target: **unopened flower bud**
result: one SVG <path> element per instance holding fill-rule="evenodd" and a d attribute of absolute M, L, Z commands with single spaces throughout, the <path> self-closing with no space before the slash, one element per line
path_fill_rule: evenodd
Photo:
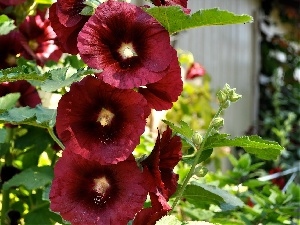
<path fill-rule="evenodd" d="M 217 130 L 222 127 L 223 127 L 224 123 L 224 119 L 220 117 L 216 117 L 218 118 L 214 118 L 212 121 L 212 124 L 213 128 L 217 129 Z"/>
<path fill-rule="evenodd" d="M 226 83 L 223 88 L 222 91 L 226 94 L 228 94 L 229 93 L 231 89 L 229 85 Z"/>
<path fill-rule="evenodd" d="M 197 146 L 200 146 L 203 140 L 203 139 L 202 135 L 198 132 L 197 131 L 195 132 L 194 133 L 192 137 L 192 139 L 193 143 Z"/>
<path fill-rule="evenodd" d="M 220 103 L 220 104 L 224 104 L 225 103 L 227 99 L 227 95 L 221 90 L 219 92 L 218 90 L 217 96 Z"/>
<path fill-rule="evenodd" d="M 242 99 L 242 95 L 240 95 L 234 92 L 234 94 L 230 96 L 230 100 L 231 102 L 235 102 L 239 100 L 241 97 Z"/>
<path fill-rule="evenodd" d="M 229 107 L 230 105 L 230 101 L 228 99 L 226 102 L 222 104 L 222 106 L 224 109 Z"/>
<path fill-rule="evenodd" d="M 195 169 L 195 170 L 194 174 L 198 176 L 199 177 L 203 177 L 207 174 L 208 170 L 206 167 L 199 165 L 197 165 Z"/>

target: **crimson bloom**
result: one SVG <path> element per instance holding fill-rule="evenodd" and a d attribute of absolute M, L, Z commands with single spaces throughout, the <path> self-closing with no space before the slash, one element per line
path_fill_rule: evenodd
<path fill-rule="evenodd" d="M 57 123 L 56 127 L 58 136 L 66 146 L 79 146 L 72 150 L 86 158 L 91 158 L 97 160 L 103 164 L 117 163 L 126 159 L 132 152 L 140 140 L 140 136 L 144 131 L 146 123 L 146 119 L 151 112 L 144 97 L 138 93 L 132 90 L 122 90 L 111 86 L 98 79 L 91 76 L 88 76 L 81 81 L 72 84 L 69 92 L 62 97 L 58 105 L 57 118 Z"/>
<path fill-rule="evenodd" d="M 102 165 L 95 161 L 85 159 L 79 155 L 73 153 L 75 149 L 67 148 L 63 152 L 63 154 L 56 164 L 54 170 L 54 178 L 50 193 L 50 209 L 59 213 L 64 219 L 69 221 L 74 225 L 126 225 L 143 206 L 145 199 L 146 201 L 147 192 L 144 186 L 143 176 L 132 155 L 126 160 L 117 164 L 107 165 Z"/>
<path fill-rule="evenodd" d="M 148 102 L 150 108 L 154 108 L 156 110 L 166 110 L 171 108 L 173 102 L 177 101 L 178 97 L 181 93 L 183 89 L 183 83 L 181 77 L 181 70 L 178 61 L 177 55 L 175 49 L 173 52 L 173 57 L 170 65 L 167 70 L 167 74 L 160 80 L 154 83 L 148 84 L 144 87 L 140 87 L 137 91 L 145 97 Z"/>
<path fill-rule="evenodd" d="M 203 66 L 196 62 L 195 62 L 193 63 L 192 63 L 188 69 L 186 74 L 186 78 L 187 80 L 191 80 L 197 77 L 201 77 L 205 75 L 206 72 Z"/>
<path fill-rule="evenodd" d="M 84 7 L 85 6 L 82 2 L 78 1 L 59 1 L 53 4 L 49 9 L 49 19 L 54 30 L 57 35 L 57 38 L 60 46 L 64 52 L 72 54 L 78 54 L 77 42 L 77 38 L 78 34 L 89 17 L 87 16 L 83 16 L 79 14 Z"/>
<path fill-rule="evenodd" d="M 85 20 L 86 18 L 86 16 L 80 14 L 83 9 L 86 5 L 84 4 L 85 0 L 58 0 L 57 3 L 56 8 L 56 12 L 59 19 L 60 23 L 66 27 L 72 27 L 79 23 L 80 23 L 81 20 Z"/>
<path fill-rule="evenodd" d="M 5 35 L 0 35 L 0 53 L 1 51 L 0 58 L 0 69 L 5 69 L 11 67 L 16 66 L 16 55 L 20 53 L 21 52 L 23 48 L 21 44 L 20 43 L 22 36 L 18 31 L 15 30 Z"/>
<path fill-rule="evenodd" d="M 165 198 L 168 200 L 171 195 L 175 193 L 177 186 L 178 175 L 173 172 L 174 168 L 181 159 L 182 158 L 182 154 L 181 150 L 182 146 L 181 140 L 179 136 L 172 136 L 172 130 L 167 126 L 167 130 L 163 132 L 162 136 L 159 134 L 154 148 L 150 155 L 143 161 L 142 160 L 141 164 L 148 169 L 156 184 L 156 186 Z"/>
<path fill-rule="evenodd" d="M 28 59 L 32 59 L 36 60 L 39 65 L 44 65 L 47 60 L 58 61 L 62 54 L 59 48 L 55 43 L 56 35 L 51 26 L 50 25 L 50 20 L 46 19 L 44 13 L 40 12 L 34 16 L 27 16 L 24 21 L 20 26 L 19 29 L 24 38 L 21 42 L 22 45 L 25 50 L 21 54 L 24 58 Z"/>
<path fill-rule="evenodd" d="M 94 15 L 91 16 L 78 35 L 78 45 L 79 53 L 84 62 L 89 66 L 96 69 L 103 69 L 104 71 L 98 75 L 104 82 L 119 88 L 126 89 L 137 87 L 158 81 L 164 77 L 171 62 L 173 49 L 170 43 L 170 39 L 167 30 L 156 20 L 137 6 L 124 2 L 112 1 L 108 1 L 99 5 L 96 10 Z"/>
<path fill-rule="evenodd" d="M 285 178 L 282 176 L 280 176 L 271 180 L 273 184 L 277 185 L 281 190 L 283 189 L 286 183 Z M 272 169 L 269 172 L 269 174 L 273 174 L 282 172 L 282 169 L 280 167 L 276 167 Z"/>
<path fill-rule="evenodd" d="M 41 100 L 37 91 L 35 87 L 31 85 L 28 81 L 24 80 L 20 80 L 18 81 L 12 82 L 8 82 L 0 83 L 0 97 L 4 96 L 10 93 L 20 93 L 20 97 L 18 101 L 19 105 L 22 106 L 28 106 L 33 108 L 37 106 L 37 105 L 41 103 Z"/>
<path fill-rule="evenodd" d="M 150 155 L 143 161 L 140 163 L 143 167 L 146 179 L 149 183 L 149 192 L 152 206 L 150 208 L 146 208 L 140 211 L 136 216 L 135 220 L 134 225 L 150 225 L 155 224 L 155 220 L 156 221 L 166 214 L 171 208 L 168 204 L 169 197 L 175 193 L 177 187 L 178 175 L 173 172 L 174 168 L 181 159 L 182 155 L 181 149 L 182 145 L 180 137 L 176 136 L 172 137 L 172 132 L 168 126 L 167 129 L 160 138 L 160 134 L 159 134 L 154 148 Z"/>
<path fill-rule="evenodd" d="M 163 207 L 157 198 L 155 194 L 151 193 L 150 192 L 151 206 L 152 207 L 145 208 L 140 211 L 137 213 L 133 222 L 133 225 L 155 225 L 157 221 L 167 214 L 170 209 L 171 211 L 171 207 L 165 208 L 167 207 Z"/>
<path fill-rule="evenodd" d="M 187 1 L 189 0 L 151 0 L 152 3 L 156 6 L 181 6 L 183 10 L 186 14 L 189 14 L 191 10 L 187 8 Z"/>

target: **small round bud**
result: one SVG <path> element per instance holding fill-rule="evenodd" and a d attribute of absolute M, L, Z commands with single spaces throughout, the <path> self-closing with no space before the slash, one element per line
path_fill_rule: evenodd
<path fill-rule="evenodd" d="M 242 99 L 242 95 L 240 95 L 234 92 L 234 94 L 230 96 L 230 99 L 228 99 L 232 102 L 235 102 L 239 100 L 241 97 Z"/>
<path fill-rule="evenodd" d="M 226 101 L 228 97 L 227 96 L 221 89 L 219 92 L 218 90 L 217 96 L 220 103 L 220 104 L 224 104 Z"/>
<path fill-rule="evenodd" d="M 228 108 L 230 105 L 230 101 L 228 100 L 222 104 L 223 109 L 224 108 Z"/>
<path fill-rule="evenodd" d="M 217 129 L 217 130 L 221 128 L 222 126 L 223 128 L 224 123 L 224 119 L 220 117 L 216 117 L 218 118 L 214 118 L 212 121 L 212 124 L 213 128 Z"/>
<path fill-rule="evenodd" d="M 199 165 L 197 165 L 195 169 L 195 170 L 194 174 L 198 176 L 199 177 L 203 177 L 207 174 L 208 170 L 206 167 Z"/>
<path fill-rule="evenodd" d="M 192 137 L 192 139 L 193 143 L 197 146 L 200 146 L 203 140 L 203 138 L 201 134 L 199 132 L 195 131 Z"/>

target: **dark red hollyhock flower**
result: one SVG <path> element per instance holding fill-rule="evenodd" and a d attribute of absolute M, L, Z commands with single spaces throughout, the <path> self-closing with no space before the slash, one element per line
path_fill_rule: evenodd
<path fill-rule="evenodd" d="M 279 177 L 271 180 L 273 184 L 277 185 L 281 190 L 283 189 L 286 183 L 284 177 Z M 278 167 L 274 168 L 269 171 L 269 174 L 272 174 L 282 172 L 282 169 Z"/>
<path fill-rule="evenodd" d="M 124 2 L 112 1 L 108 1 L 99 5 L 95 13 L 88 21 L 78 35 L 78 45 L 79 53 L 86 64 L 92 68 L 105 70 L 97 76 L 107 83 L 119 88 L 126 89 L 137 87 L 158 81 L 164 77 L 171 62 L 173 49 L 170 43 L 169 33 L 152 17 L 137 6 Z"/>
<path fill-rule="evenodd" d="M 10 93 L 14 93 L 18 92 L 20 93 L 20 97 L 17 103 L 21 106 L 28 106 L 33 108 L 37 106 L 37 105 L 41 103 L 41 100 L 37 91 L 35 87 L 31 85 L 28 81 L 24 80 L 20 80 L 18 81 L 12 82 L 8 82 L 0 83 L 0 97 L 4 96 Z"/>
<path fill-rule="evenodd" d="M 2 4 L 8 6 L 18 5 L 23 3 L 27 0 L 0 0 L 0 4 Z"/>
<path fill-rule="evenodd" d="M 190 67 L 189 67 L 187 72 L 186 74 L 186 78 L 187 80 L 191 80 L 197 77 L 201 77 L 205 75 L 206 72 L 203 66 L 196 62 L 195 62 L 193 63 L 192 63 Z"/>
<path fill-rule="evenodd" d="M 132 152 L 140 140 L 140 136 L 144 131 L 146 123 L 146 119 L 151 112 L 144 97 L 138 93 L 132 90 L 122 90 L 111 86 L 92 76 L 88 76 L 81 81 L 72 84 L 70 91 L 61 98 L 58 106 L 56 127 L 58 136 L 66 146 L 77 146 L 74 151 L 86 158 L 91 158 L 97 160 L 103 164 L 110 164 L 125 160 Z"/>
<path fill-rule="evenodd" d="M 133 225 L 154 225 L 156 221 L 166 214 L 171 208 L 167 202 L 170 196 L 175 193 L 177 187 L 178 175 L 173 172 L 173 169 L 182 158 L 182 154 L 181 149 L 182 145 L 180 137 L 176 136 L 172 137 L 172 132 L 168 126 L 167 129 L 160 138 L 160 134 L 159 134 L 154 148 L 150 155 L 143 161 L 141 163 L 144 169 L 145 179 L 149 188 L 149 193 L 151 200 L 151 207 L 142 209 L 136 216 Z"/>
<path fill-rule="evenodd" d="M 69 15 L 61 13 L 61 10 L 57 10 L 57 6 L 58 2 L 53 4 L 52 5 L 49 10 L 49 20 L 51 21 L 51 25 L 57 35 L 57 38 L 62 51 L 72 54 L 78 54 L 77 42 L 77 38 L 78 34 L 88 19 L 89 18 L 88 16 L 84 16 L 77 14 L 75 15 L 78 15 L 75 20 L 70 19 L 70 21 L 77 21 L 77 23 L 64 23 L 64 24 L 59 20 L 65 21 L 61 18 L 64 18 Z M 74 10 L 77 12 L 76 9 L 80 8 L 80 9 L 84 8 L 80 2 L 80 7 L 73 7 L 70 4 L 70 12 L 72 8 Z M 71 27 L 70 24 L 75 24 Z M 59 4 L 63 5 L 63 2 Z M 80 18 L 80 20 L 77 19 Z M 58 1 L 61 2 L 63 1 Z"/>
<path fill-rule="evenodd" d="M 0 35 L 0 69 L 5 69 L 7 68 L 16 66 L 16 55 L 20 53 L 23 49 L 21 44 L 20 43 L 22 36 L 18 31 L 13 31 L 5 35 Z"/>
<path fill-rule="evenodd" d="M 85 159 L 79 155 L 73 153 L 74 149 L 68 148 L 63 151 L 62 158 L 59 159 L 54 169 L 54 178 L 50 192 L 50 209 L 59 213 L 65 220 L 69 221 L 74 225 L 126 225 L 129 220 L 133 219 L 135 214 L 142 208 L 147 195 L 147 191 L 144 186 L 144 182 L 142 173 L 138 167 L 132 154 L 128 159 L 117 164 L 107 165 L 101 165 L 99 162 Z"/>
<path fill-rule="evenodd" d="M 82 15 L 80 14 L 84 7 L 88 5 L 86 5 L 84 4 L 85 0 L 57 0 L 56 11 L 56 13 L 59 19 L 60 23 L 66 27 L 72 27 L 79 23 L 81 20 L 85 20 L 87 16 Z"/>
<path fill-rule="evenodd" d="M 158 135 L 154 149 L 151 153 L 145 160 L 141 162 L 142 166 L 147 168 L 155 181 L 156 185 L 156 188 L 160 189 L 160 190 L 164 197 L 168 200 L 171 195 L 175 193 L 177 186 L 178 175 L 173 172 L 174 168 L 182 158 L 182 154 L 181 150 L 182 146 L 181 140 L 179 136 L 172 136 L 172 130 L 167 126 L 167 130 L 163 132 L 162 136 Z"/>
<path fill-rule="evenodd" d="M 50 20 L 45 19 L 44 13 L 41 12 L 34 16 L 27 16 L 24 21 L 20 26 L 19 29 L 25 39 L 20 42 L 25 50 L 21 54 L 24 58 L 28 59 L 32 59 L 36 60 L 39 65 L 44 65 L 47 60 L 58 61 L 62 54 L 59 48 L 55 43 L 56 35 L 51 26 L 50 25 Z"/>
<path fill-rule="evenodd" d="M 183 83 L 181 77 L 181 71 L 176 53 L 174 49 L 173 58 L 165 76 L 160 80 L 154 83 L 148 84 L 144 87 L 140 87 L 137 91 L 145 97 L 148 102 L 150 108 L 154 108 L 156 110 L 166 110 L 171 108 L 173 102 L 177 101 L 178 97 L 181 93 L 183 89 Z"/>
<path fill-rule="evenodd" d="M 187 1 L 189 0 L 151 0 L 152 3 L 156 6 L 181 6 L 183 10 L 186 14 L 189 14 L 191 10 L 187 8 Z"/>
<path fill-rule="evenodd" d="M 134 225 L 155 225 L 157 221 L 167 214 L 168 212 L 171 208 L 170 207 L 166 209 L 167 208 L 162 207 L 161 203 L 159 201 L 155 195 L 156 194 L 150 193 L 151 205 L 151 207 L 142 209 L 142 210 L 137 213 L 134 219 L 133 224 Z"/>

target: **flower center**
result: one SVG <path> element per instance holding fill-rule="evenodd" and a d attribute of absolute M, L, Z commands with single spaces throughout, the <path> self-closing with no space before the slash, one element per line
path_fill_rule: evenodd
<path fill-rule="evenodd" d="M 114 117 L 114 114 L 110 111 L 104 108 L 102 108 L 98 116 L 97 121 L 98 122 L 103 126 L 111 125 L 110 124 L 111 122 Z"/>
<path fill-rule="evenodd" d="M 6 63 L 10 66 L 14 66 L 16 63 L 16 56 L 11 54 L 8 54 L 5 60 Z"/>
<path fill-rule="evenodd" d="M 95 191 L 102 196 L 104 196 L 107 190 L 109 189 L 110 185 L 105 177 L 101 177 L 99 178 L 95 178 L 94 181 L 94 185 L 93 190 Z"/>
<path fill-rule="evenodd" d="M 135 57 L 133 56 L 137 56 L 137 54 L 134 49 L 131 43 L 122 43 L 120 48 L 118 50 L 119 53 L 124 60 L 130 58 Z"/>
<path fill-rule="evenodd" d="M 107 200 L 111 197 L 107 196 L 110 185 L 108 181 L 105 177 L 101 177 L 99 178 L 95 178 L 94 180 L 94 184 L 93 189 L 96 193 L 96 195 L 93 200 L 96 205 L 101 206 L 107 202 Z"/>
<path fill-rule="evenodd" d="M 38 42 L 35 40 L 29 40 L 29 43 L 28 43 L 31 50 L 35 51 L 39 46 Z"/>

